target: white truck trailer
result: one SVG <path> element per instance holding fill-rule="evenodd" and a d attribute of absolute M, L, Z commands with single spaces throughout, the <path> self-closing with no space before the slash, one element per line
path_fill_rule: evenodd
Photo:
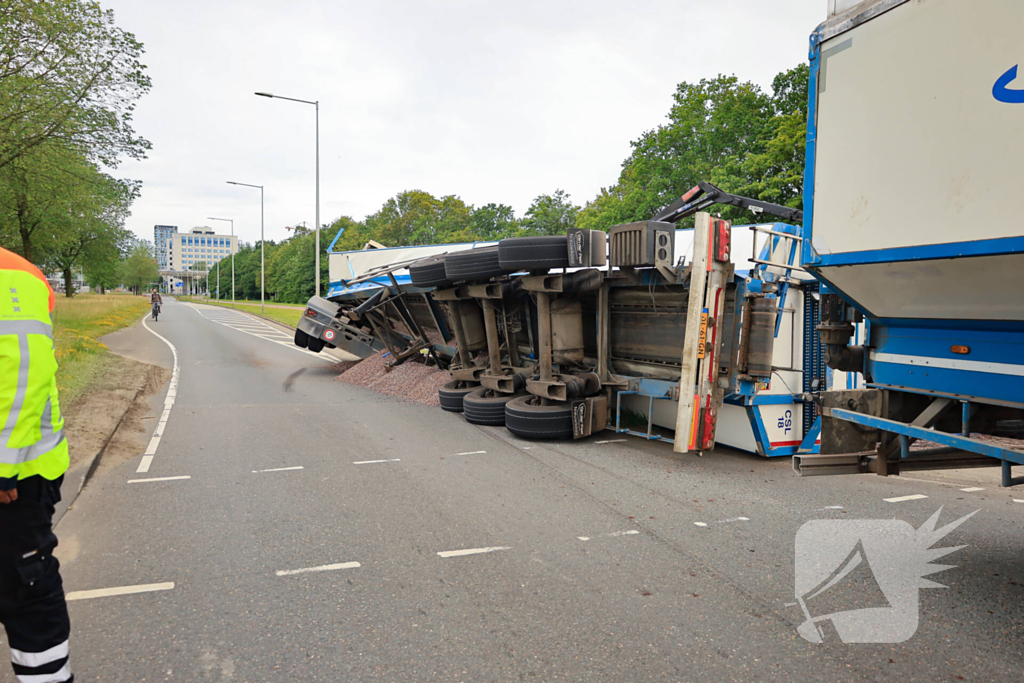
<path fill-rule="evenodd" d="M 811 36 L 810 114 L 805 177 L 804 265 L 823 283 L 821 329 L 830 367 L 858 373 L 865 388 L 822 394 L 823 425 L 821 457 L 797 457 L 793 464 L 802 475 L 873 471 L 885 475 L 919 469 L 1002 465 L 1004 486 L 1022 482 L 1011 475 L 1011 466 L 1024 464 L 1024 442 L 996 438 L 1020 437 L 1024 416 L 1024 230 L 1020 217 L 1020 185 L 1024 177 L 1024 74 L 1020 74 L 1024 2 L 1017 0 L 829 0 L 828 19 Z M 852 339 L 857 322 L 866 321 L 867 338 Z M 929 449 L 915 449 L 914 441 L 929 442 Z"/>

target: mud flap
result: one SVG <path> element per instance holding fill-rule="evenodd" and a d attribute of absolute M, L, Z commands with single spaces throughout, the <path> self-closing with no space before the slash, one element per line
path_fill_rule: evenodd
<path fill-rule="evenodd" d="M 608 402 L 607 397 L 602 395 L 573 401 L 571 405 L 571 414 L 574 439 L 584 438 L 605 429 L 607 422 Z"/>

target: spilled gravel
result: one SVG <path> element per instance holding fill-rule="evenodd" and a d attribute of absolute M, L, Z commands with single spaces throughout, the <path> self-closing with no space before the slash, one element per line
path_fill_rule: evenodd
<path fill-rule="evenodd" d="M 361 361 L 343 361 L 334 365 L 333 369 L 339 373 L 338 380 L 350 384 L 366 388 L 404 400 L 430 406 L 439 406 L 438 389 L 450 380 L 450 373 L 414 360 L 407 361 L 387 372 L 384 357 L 387 351 L 382 351 L 377 354 Z"/>

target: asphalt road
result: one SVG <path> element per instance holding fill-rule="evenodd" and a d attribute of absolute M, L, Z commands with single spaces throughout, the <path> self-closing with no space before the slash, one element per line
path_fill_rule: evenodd
<path fill-rule="evenodd" d="M 177 348 L 178 380 L 158 410 L 174 399 L 147 472 L 137 472 L 144 456 L 100 470 L 58 527 L 66 589 L 73 592 L 157 584 L 164 589 L 72 601 L 72 663 L 80 681 L 1019 681 L 1024 675 L 1024 551 L 1024 491 L 997 489 L 992 476 L 957 483 L 918 473 L 913 480 L 864 476 L 797 478 L 786 460 L 769 461 L 729 451 L 682 458 L 665 445 L 602 434 L 581 442 L 532 443 L 513 438 L 502 428 L 477 428 L 439 409 L 401 402 L 335 381 L 327 361 L 296 349 L 260 321 L 231 311 L 170 302 L 153 328 Z M 979 511 L 935 546 L 967 546 L 938 561 L 956 567 L 928 577 L 949 587 L 920 589 L 917 633 L 896 644 L 844 644 L 826 627 L 827 643 L 811 645 L 796 633 L 805 616 L 795 600 L 795 538 L 808 520 L 898 519 L 918 528 L 942 507 L 940 525 Z M 856 570 L 807 603 L 814 614 L 889 603 L 879 595 L 879 573 L 920 575 L 921 543 L 890 529 L 888 540 L 900 550 L 891 565 Z M 159 353 L 171 365 L 171 349 L 139 327 L 140 355 Z"/>

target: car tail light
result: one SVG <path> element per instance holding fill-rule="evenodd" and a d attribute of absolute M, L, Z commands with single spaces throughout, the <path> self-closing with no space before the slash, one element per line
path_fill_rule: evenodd
<path fill-rule="evenodd" d="M 307 315 L 314 318 L 318 316 L 315 310 L 311 308 L 307 308 L 306 311 L 306 315 Z"/>

